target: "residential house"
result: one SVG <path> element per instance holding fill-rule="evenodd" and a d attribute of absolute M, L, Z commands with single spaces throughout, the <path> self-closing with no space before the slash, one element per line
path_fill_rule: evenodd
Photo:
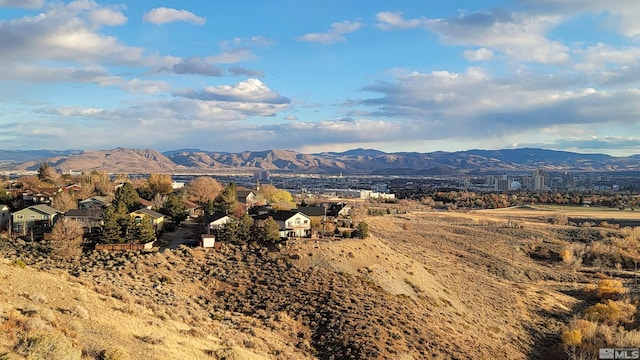
<path fill-rule="evenodd" d="M 225 216 L 216 217 L 210 216 L 212 217 L 209 217 L 205 220 L 207 225 L 207 234 L 215 233 L 225 226 L 226 223 L 231 219 L 229 216 L 225 215 Z"/>
<path fill-rule="evenodd" d="M 277 222 L 280 227 L 280 238 L 297 237 L 311 237 L 311 221 L 308 216 L 298 211 L 293 211 L 275 211 L 267 214 L 263 214 L 254 216 L 254 221 L 260 226 L 269 216 Z"/>
<path fill-rule="evenodd" d="M 157 233 L 162 231 L 164 226 L 164 215 L 153 210 L 146 208 L 142 208 L 137 210 L 130 213 L 129 215 L 137 222 L 141 221 L 144 219 L 150 220 L 153 226 Z"/>
<path fill-rule="evenodd" d="M 145 208 L 151 210 L 153 207 L 153 202 L 145 199 L 143 198 L 139 198 L 140 207 L 143 208 Z"/>
<path fill-rule="evenodd" d="M 110 202 L 106 196 L 93 196 L 79 202 L 77 207 L 80 209 L 104 209 L 110 205 Z"/>
<path fill-rule="evenodd" d="M 337 203 L 330 203 L 327 209 L 327 217 L 332 218 L 336 218 L 341 216 L 345 216 L 349 215 L 351 210 L 351 206 L 349 206 L 345 203 L 341 202 Z"/>
<path fill-rule="evenodd" d="M 47 188 L 41 187 L 43 188 L 38 188 L 28 189 L 22 193 L 22 197 L 25 204 L 51 204 L 54 197 L 63 189 L 56 187 Z"/>
<path fill-rule="evenodd" d="M 85 229 L 85 231 L 90 233 L 99 228 L 103 225 L 104 212 L 102 209 L 90 208 L 85 208 L 81 209 L 71 209 L 64 214 L 64 218 L 68 218 L 81 223 Z"/>
<path fill-rule="evenodd" d="M 256 204 L 257 200 L 257 196 L 254 190 L 242 187 L 238 187 L 236 191 L 237 193 L 237 198 L 240 203 L 244 204 L 247 208 L 251 208 L 252 207 Z"/>
<path fill-rule="evenodd" d="M 18 233 L 26 234 L 27 231 L 36 228 L 45 229 L 52 226 L 59 211 L 47 205 L 42 204 L 38 205 L 34 205 L 12 213 L 12 231 Z"/>
<path fill-rule="evenodd" d="M 183 199 L 183 204 L 184 204 L 187 211 L 189 217 L 194 218 L 196 218 L 202 215 L 202 210 L 198 204 L 194 202 L 187 199 Z"/>
<path fill-rule="evenodd" d="M 0 231 L 7 229 L 11 218 L 10 209 L 7 205 L 3 204 L 0 204 Z"/>
<path fill-rule="evenodd" d="M 310 218 L 316 218 L 320 220 L 326 220 L 327 210 L 324 204 L 316 204 L 318 205 L 303 206 L 299 206 L 296 210 L 304 214 Z"/>

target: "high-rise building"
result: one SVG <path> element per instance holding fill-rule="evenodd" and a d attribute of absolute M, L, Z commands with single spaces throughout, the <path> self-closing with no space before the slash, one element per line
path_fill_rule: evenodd
<path fill-rule="evenodd" d="M 536 170 L 533 174 L 533 190 L 545 190 L 546 188 L 546 181 L 547 177 L 544 171 L 544 170 L 539 169 L 541 170 Z"/>

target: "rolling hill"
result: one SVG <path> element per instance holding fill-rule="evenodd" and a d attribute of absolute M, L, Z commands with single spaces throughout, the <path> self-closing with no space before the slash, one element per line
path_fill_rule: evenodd
<path fill-rule="evenodd" d="M 432 152 L 428 153 L 410 152 L 387 153 L 371 149 L 355 149 L 343 152 L 328 152 L 309 154 L 288 150 L 245 151 L 236 153 L 212 152 L 196 149 L 185 149 L 169 151 L 163 153 L 150 149 L 135 149 L 118 148 L 110 150 L 61 152 L 62 153 L 0 151 L 0 170 L 36 170 L 43 161 L 64 172 L 100 170 L 114 172 L 139 173 L 164 172 L 201 172 L 240 169 L 251 171 L 261 169 L 266 170 L 305 173 L 336 174 L 427 175 L 450 175 L 502 171 L 531 171 L 537 169 L 561 171 L 640 171 L 640 156 L 618 157 L 602 154 L 587 154 L 531 148 L 495 150 L 473 150 L 454 152 Z M 42 154 L 54 155 L 47 157 L 38 157 Z"/>

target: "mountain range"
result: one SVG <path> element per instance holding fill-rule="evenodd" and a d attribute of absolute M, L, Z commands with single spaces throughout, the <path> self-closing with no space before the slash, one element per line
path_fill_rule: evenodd
<path fill-rule="evenodd" d="M 95 150 L 91 151 L 73 150 L 62 151 L 34 150 L 16 151 L 0 150 L 0 171 L 35 170 L 44 162 L 63 172 L 98 170 L 102 171 L 132 173 L 171 172 L 215 172 L 237 170 L 255 171 L 260 170 L 305 173 L 335 174 L 412 175 L 450 175 L 504 171 L 529 171 L 540 169 L 555 171 L 640 171 L 640 155 L 616 157 L 604 154 L 588 154 L 532 148 L 493 150 L 472 150 L 453 152 L 401 152 L 389 153 L 372 149 L 354 149 L 343 152 L 326 152 L 309 154 L 288 150 L 247 151 L 234 153 L 208 151 L 197 149 L 179 149 L 162 153 L 152 149 L 115 148 L 110 150 Z"/>

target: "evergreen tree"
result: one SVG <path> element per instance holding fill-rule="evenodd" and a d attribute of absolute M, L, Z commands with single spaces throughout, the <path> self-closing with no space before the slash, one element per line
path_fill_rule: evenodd
<path fill-rule="evenodd" d="M 133 226 L 129 229 L 130 237 L 132 242 L 136 242 L 145 243 L 154 240 L 156 236 L 155 230 L 152 224 L 151 220 L 143 218 L 140 222 L 131 224 Z"/>
<path fill-rule="evenodd" d="M 132 243 L 137 241 L 136 235 L 134 230 L 135 224 L 136 226 L 134 219 L 130 216 L 126 214 L 118 219 L 118 224 L 120 232 L 120 235 L 124 242 Z"/>
<path fill-rule="evenodd" d="M 119 243 L 124 242 L 120 235 L 120 228 L 118 220 L 122 216 L 116 212 L 113 206 L 109 206 L 105 211 L 103 219 L 103 225 L 100 240 L 98 240 L 102 243 Z"/>
<path fill-rule="evenodd" d="M 235 217 L 231 216 L 227 222 L 222 227 L 218 232 L 217 237 L 220 241 L 225 242 L 237 244 L 240 243 L 238 236 L 238 229 L 239 221 Z"/>
<path fill-rule="evenodd" d="M 220 216 L 229 215 L 233 215 L 235 212 L 238 205 L 237 196 L 237 189 L 235 183 L 229 183 L 215 199 L 213 205 L 213 213 Z"/>
<path fill-rule="evenodd" d="M 280 226 L 272 217 L 268 217 L 263 223 L 260 227 L 254 228 L 256 241 L 260 242 L 258 243 L 271 244 L 276 243 L 280 241 Z"/>
<path fill-rule="evenodd" d="M 238 219 L 237 233 L 237 237 L 240 242 L 246 243 L 250 242 L 252 238 L 252 234 L 253 220 L 248 214 L 244 214 L 243 216 Z"/>
<path fill-rule="evenodd" d="M 171 218 L 174 224 L 178 225 L 187 218 L 187 210 L 182 198 L 179 194 L 172 193 L 168 197 L 162 208 L 159 209 L 159 212 Z"/>
<path fill-rule="evenodd" d="M 140 203 L 140 199 L 138 194 L 132 184 L 126 181 L 123 185 L 116 190 L 115 195 L 113 202 L 115 208 L 118 209 L 121 204 L 126 207 L 128 213 L 139 209 Z"/>

